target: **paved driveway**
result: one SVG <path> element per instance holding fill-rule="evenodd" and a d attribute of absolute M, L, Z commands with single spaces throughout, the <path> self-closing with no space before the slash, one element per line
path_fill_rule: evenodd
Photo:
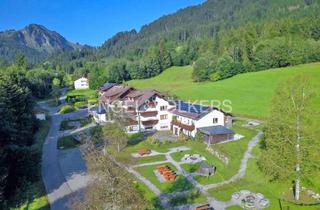
<path fill-rule="evenodd" d="M 42 175 L 49 202 L 52 210 L 62 210 L 69 209 L 68 206 L 73 199 L 80 198 L 82 189 L 85 187 L 86 179 L 82 178 L 86 170 L 85 164 L 81 157 L 80 152 L 71 151 L 70 155 L 60 154 L 60 152 L 57 148 L 57 141 L 59 137 L 59 132 L 60 122 L 64 119 L 75 119 L 80 117 L 84 117 L 88 114 L 86 110 L 76 111 L 72 113 L 61 115 L 57 113 L 58 108 L 53 108 L 42 102 L 39 105 L 43 108 L 48 110 L 52 118 L 49 132 L 46 138 L 43 146 L 42 161 Z"/>

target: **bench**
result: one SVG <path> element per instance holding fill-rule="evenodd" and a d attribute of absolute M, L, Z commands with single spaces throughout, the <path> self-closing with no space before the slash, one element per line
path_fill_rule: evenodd
<path fill-rule="evenodd" d="M 206 204 L 199 206 L 194 209 L 196 210 L 211 210 L 212 208 L 211 209 L 210 204 Z"/>
<path fill-rule="evenodd" d="M 142 149 L 138 151 L 138 153 L 141 157 L 142 156 L 151 154 L 151 150 L 147 149 Z"/>

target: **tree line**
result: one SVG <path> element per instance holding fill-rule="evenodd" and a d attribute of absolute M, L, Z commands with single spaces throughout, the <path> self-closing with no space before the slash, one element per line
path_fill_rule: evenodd
<path fill-rule="evenodd" d="M 0 67 L 0 160 L 0 209 L 6 209 L 13 208 L 20 205 L 30 198 L 29 194 L 36 193 L 41 193 L 32 191 L 32 185 L 42 179 L 39 171 L 41 159 L 41 144 L 35 135 L 39 128 L 40 124 L 35 117 L 34 107 L 37 99 L 43 99 L 53 94 L 56 90 L 60 88 L 60 80 L 64 81 L 62 75 L 56 72 L 50 70 L 44 66 L 33 68 L 22 54 L 18 54 L 14 63 L 10 65 L 8 64 Z"/>
<path fill-rule="evenodd" d="M 91 88 L 95 89 L 107 81 L 120 83 L 128 80 L 149 78 L 157 75 L 166 69 L 172 66 L 176 66 L 193 65 L 193 79 L 196 83 L 208 80 L 215 81 L 228 78 L 241 73 L 249 72 L 294 65 L 311 62 L 315 62 L 320 60 L 320 32 L 319 17 L 313 14 L 311 9 L 309 16 L 302 15 L 283 17 L 273 21 L 265 20 L 258 22 L 250 22 L 245 25 L 241 25 L 237 27 L 223 28 L 216 27 L 214 35 L 210 36 L 189 37 L 185 40 L 176 39 L 166 35 L 158 36 L 153 43 L 147 44 L 147 48 L 135 45 L 118 51 L 113 49 L 111 54 L 105 54 L 106 46 L 95 49 L 89 49 L 78 52 L 66 52 L 58 57 L 53 57 L 47 62 L 55 69 L 63 72 L 66 74 L 71 74 L 76 78 L 84 75 L 89 77 Z M 126 38 L 130 41 L 132 35 L 128 36 L 120 35 L 119 40 Z"/>

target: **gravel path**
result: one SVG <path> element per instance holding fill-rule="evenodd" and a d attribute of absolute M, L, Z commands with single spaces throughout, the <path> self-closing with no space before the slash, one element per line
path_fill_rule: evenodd
<path fill-rule="evenodd" d="M 197 189 L 201 192 L 206 196 L 208 200 L 206 203 L 208 203 L 216 210 L 223 210 L 229 206 L 238 205 L 236 201 L 231 200 L 224 202 L 225 201 L 220 201 L 211 196 L 207 191 L 209 189 L 215 188 L 235 181 L 243 177 L 245 173 L 247 166 L 248 161 L 252 156 L 252 150 L 257 144 L 263 132 L 259 131 L 256 136 L 253 137 L 248 144 L 248 147 L 243 157 L 241 163 L 240 168 L 237 173 L 237 174 L 228 180 L 218 183 L 206 185 L 202 185 L 193 179 L 193 174 L 185 171 L 180 165 L 180 164 L 173 159 L 170 154 L 178 150 L 176 148 L 171 150 L 166 153 L 161 153 L 166 156 L 167 161 L 160 161 L 140 164 L 126 169 L 141 181 L 151 190 L 157 195 L 159 195 L 163 206 L 166 208 L 168 207 L 168 200 L 173 197 L 178 196 L 188 192 L 182 192 L 167 194 L 161 194 L 161 191 L 153 184 L 147 179 L 143 177 L 143 176 L 133 169 L 133 167 L 138 167 L 150 165 L 154 165 L 166 163 L 171 163 L 177 168 L 178 172 L 186 177 L 188 181 L 192 183 L 196 189 Z M 193 209 L 202 204 L 193 204 L 191 205 L 184 205 L 173 208 L 175 209 L 182 210 Z M 190 148 L 184 147 L 179 149 L 187 150 Z"/>
<path fill-rule="evenodd" d="M 219 187 L 223 185 L 228 184 L 237 180 L 241 178 L 245 175 L 245 173 L 247 166 L 248 161 L 252 156 L 252 150 L 257 144 L 259 140 L 259 139 L 263 133 L 262 131 L 259 131 L 257 135 L 253 137 L 251 141 L 249 142 L 248 147 L 245 153 L 241 162 L 240 168 L 237 173 L 236 175 L 235 175 L 231 178 L 230 179 L 219 183 L 211 184 L 205 186 L 203 187 L 207 190 L 213 188 Z"/>

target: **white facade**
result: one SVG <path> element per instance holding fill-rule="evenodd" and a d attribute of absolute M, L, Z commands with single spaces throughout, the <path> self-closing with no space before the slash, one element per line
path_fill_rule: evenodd
<path fill-rule="evenodd" d="M 187 117 L 178 115 L 173 115 L 175 116 L 177 121 L 182 123 L 182 124 L 190 126 L 194 125 L 195 129 L 193 131 L 189 131 L 185 129 L 183 129 L 183 133 L 188 136 L 195 137 L 196 133 L 198 128 L 211 126 L 215 126 L 220 125 L 225 126 L 225 122 L 224 120 L 225 114 L 222 112 L 218 110 L 213 110 L 207 114 L 203 116 L 199 119 L 195 120 Z M 180 127 L 176 125 L 173 125 L 173 134 L 178 135 L 180 135 Z"/>
<path fill-rule="evenodd" d="M 74 81 L 74 88 L 77 89 L 88 89 L 89 87 L 89 83 L 87 78 L 82 77 Z"/>
<path fill-rule="evenodd" d="M 199 119 L 200 120 L 195 121 L 195 126 L 196 128 L 212 126 L 220 125 L 225 126 L 224 119 L 224 113 L 218 110 L 213 110 L 206 115 Z"/>
<path fill-rule="evenodd" d="M 172 119 L 172 113 L 168 111 L 175 106 L 170 105 L 169 102 L 161 98 L 157 97 L 156 98 L 156 107 L 157 113 L 158 111 L 157 118 L 158 122 L 156 126 L 156 130 L 170 130 L 171 123 Z"/>
<path fill-rule="evenodd" d="M 124 90 L 127 92 L 114 90 L 111 87 L 106 97 L 110 98 L 104 99 L 107 106 L 114 107 L 113 101 L 118 100 L 117 107 L 123 110 L 124 117 L 128 119 L 128 124 L 126 127 L 126 131 L 130 133 L 153 130 L 163 131 L 168 130 L 172 130 L 173 134 L 178 135 L 182 132 L 188 136 L 195 137 L 198 129 L 199 128 L 222 125 L 220 126 L 227 126 L 232 123 L 231 117 L 222 111 L 211 107 L 202 107 L 199 105 L 195 106 L 197 110 L 194 112 L 192 108 L 192 104 L 190 104 L 183 102 L 182 106 L 179 106 L 179 110 L 176 110 L 176 103 L 173 104 L 165 99 L 161 94 L 153 90 L 138 91 L 132 88 Z M 106 119 L 97 116 L 97 121 L 106 121 Z M 201 110 L 198 110 L 200 106 Z M 206 108 L 203 111 L 202 108 Z"/>

